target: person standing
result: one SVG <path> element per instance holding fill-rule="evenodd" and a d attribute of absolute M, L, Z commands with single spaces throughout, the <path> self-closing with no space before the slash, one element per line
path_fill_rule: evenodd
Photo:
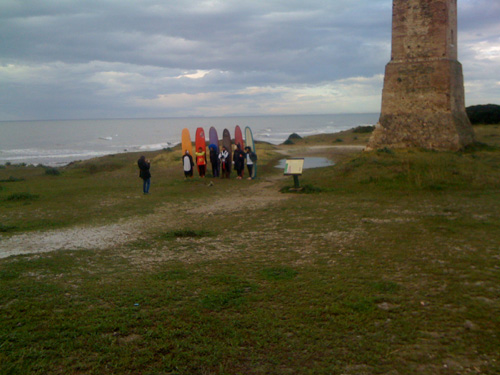
<path fill-rule="evenodd" d="M 215 145 L 211 144 L 209 147 L 210 153 L 210 160 L 212 167 L 212 173 L 214 178 L 219 176 L 219 160 L 217 152 L 217 148 Z"/>
<path fill-rule="evenodd" d="M 197 152 L 196 153 L 196 160 L 200 177 L 204 178 L 205 177 L 206 165 L 206 152 L 201 148 L 203 147 L 199 147 Z"/>
<path fill-rule="evenodd" d="M 138 161 L 138 166 L 140 171 L 139 176 L 139 177 L 143 179 L 143 193 L 145 194 L 149 194 L 150 183 L 151 181 L 150 165 L 150 161 L 143 156 L 141 156 Z"/>
<path fill-rule="evenodd" d="M 189 152 L 189 151 L 186 150 L 185 154 L 183 157 L 183 168 L 185 176 L 185 178 L 192 177 L 193 177 L 193 167 L 194 165 L 192 157 Z"/>
<path fill-rule="evenodd" d="M 225 146 L 223 146 L 221 151 L 219 155 L 219 158 L 221 165 L 222 172 L 220 177 L 223 178 L 230 178 L 231 166 L 230 167 L 229 157 L 229 153 Z"/>
<path fill-rule="evenodd" d="M 245 148 L 246 154 L 247 167 L 249 175 L 248 180 L 249 180 L 253 179 L 252 175 L 254 166 L 254 164 L 257 160 L 257 155 L 252 151 L 251 147 L 246 146 L 248 147 Z"/>
<path fill-rule="evenodd" d="M 241 147 L 238 143 L 237 146 L 233 156 L 234 163 L 235 169 L 237 173 L 237 179 L 242 179 L 243 175 L 245 158 L 245 154 L 242 149 L 241 151 Z"/>

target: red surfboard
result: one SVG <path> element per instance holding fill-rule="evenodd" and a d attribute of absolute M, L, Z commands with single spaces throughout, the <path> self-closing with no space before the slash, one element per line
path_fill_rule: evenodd
<path fill-rule="evenodd" d="M 204 159 L 205 163 L 205 171 L 206 169 L 206 142 L 205 135 L 204 131 L 202 127 L 200 127 L 196 129 L 195 142 L 195 154 L 198 153 L 200 148 L 203 150 L 201 151 L 205 153 Z M 198 166 L 198 171 L 200 175 L 200 176 L 204 177 L 205 174 L 200 170 L 198 156 L 196 156 L 195 162 Z"/>
<path fill-rule="evenodd" d="M 244 150 L 245 146 L 241 129 L 238 124 L 237 126 L 236 124 L 235 131 L 235 145 L 240 145 L 241 150 Z"/>

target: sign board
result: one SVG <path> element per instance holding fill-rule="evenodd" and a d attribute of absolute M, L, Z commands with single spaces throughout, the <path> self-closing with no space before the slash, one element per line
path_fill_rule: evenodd
<path fill-rule="evenodd" d="M 302 173 L 303 168 L 304 164 L 304 158 L 291 158 L 286 160 L 284 174 L 285 175 L 301 175 Z"/>

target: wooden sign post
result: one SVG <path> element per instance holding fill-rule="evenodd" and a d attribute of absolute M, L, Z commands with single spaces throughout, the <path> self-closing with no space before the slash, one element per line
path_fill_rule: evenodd
<path fill-rule="evenodd" d="M 294 182 L 294 186 L 293 190 L 297 190 L 295 191 L 301 190 L 298 177 L 303 174 L 302 173 L 304 164 L 304 158 L 290 158 L 286 160 L 284 174 L 285 175 L 289 175 L 293 176 Z"/>

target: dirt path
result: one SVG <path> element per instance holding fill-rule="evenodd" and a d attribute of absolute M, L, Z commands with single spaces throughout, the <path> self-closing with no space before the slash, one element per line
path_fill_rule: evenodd
<path fill-rule="evenodd" d="M 141 228 L 155 229 L 152 223 L 157 223 L 156 227 L 165 227 L 165 223 L 179 223 L 179 218 L 184 214 L 205 214 L 212 215 L 222 211 L 226 212 L 240 208 L 244 206 L 250 210 L 256 209 L 271 205 L 289 197 L 279 193 L 275 186 L 276 181 L 283 177 L 278 176 L 263 180 L 253 184 L 249 184 L 238 191 L 237 195 L 230 199 L 217 198 L 211 201 L 201 200 L 192 205 L 197 207 L 186 211 L 180 204 L 167 203 L 157 208 L 154 213 L 146 216 L 137 217 L 112 224 L 101 226 L 83 226 L 39 232 L 24 233 L 0 239 L 0 259 L 13 255 L 43 253 L 60 250 L 106 249 L 121 245 L 141 237 L 142 232 Z"/>

